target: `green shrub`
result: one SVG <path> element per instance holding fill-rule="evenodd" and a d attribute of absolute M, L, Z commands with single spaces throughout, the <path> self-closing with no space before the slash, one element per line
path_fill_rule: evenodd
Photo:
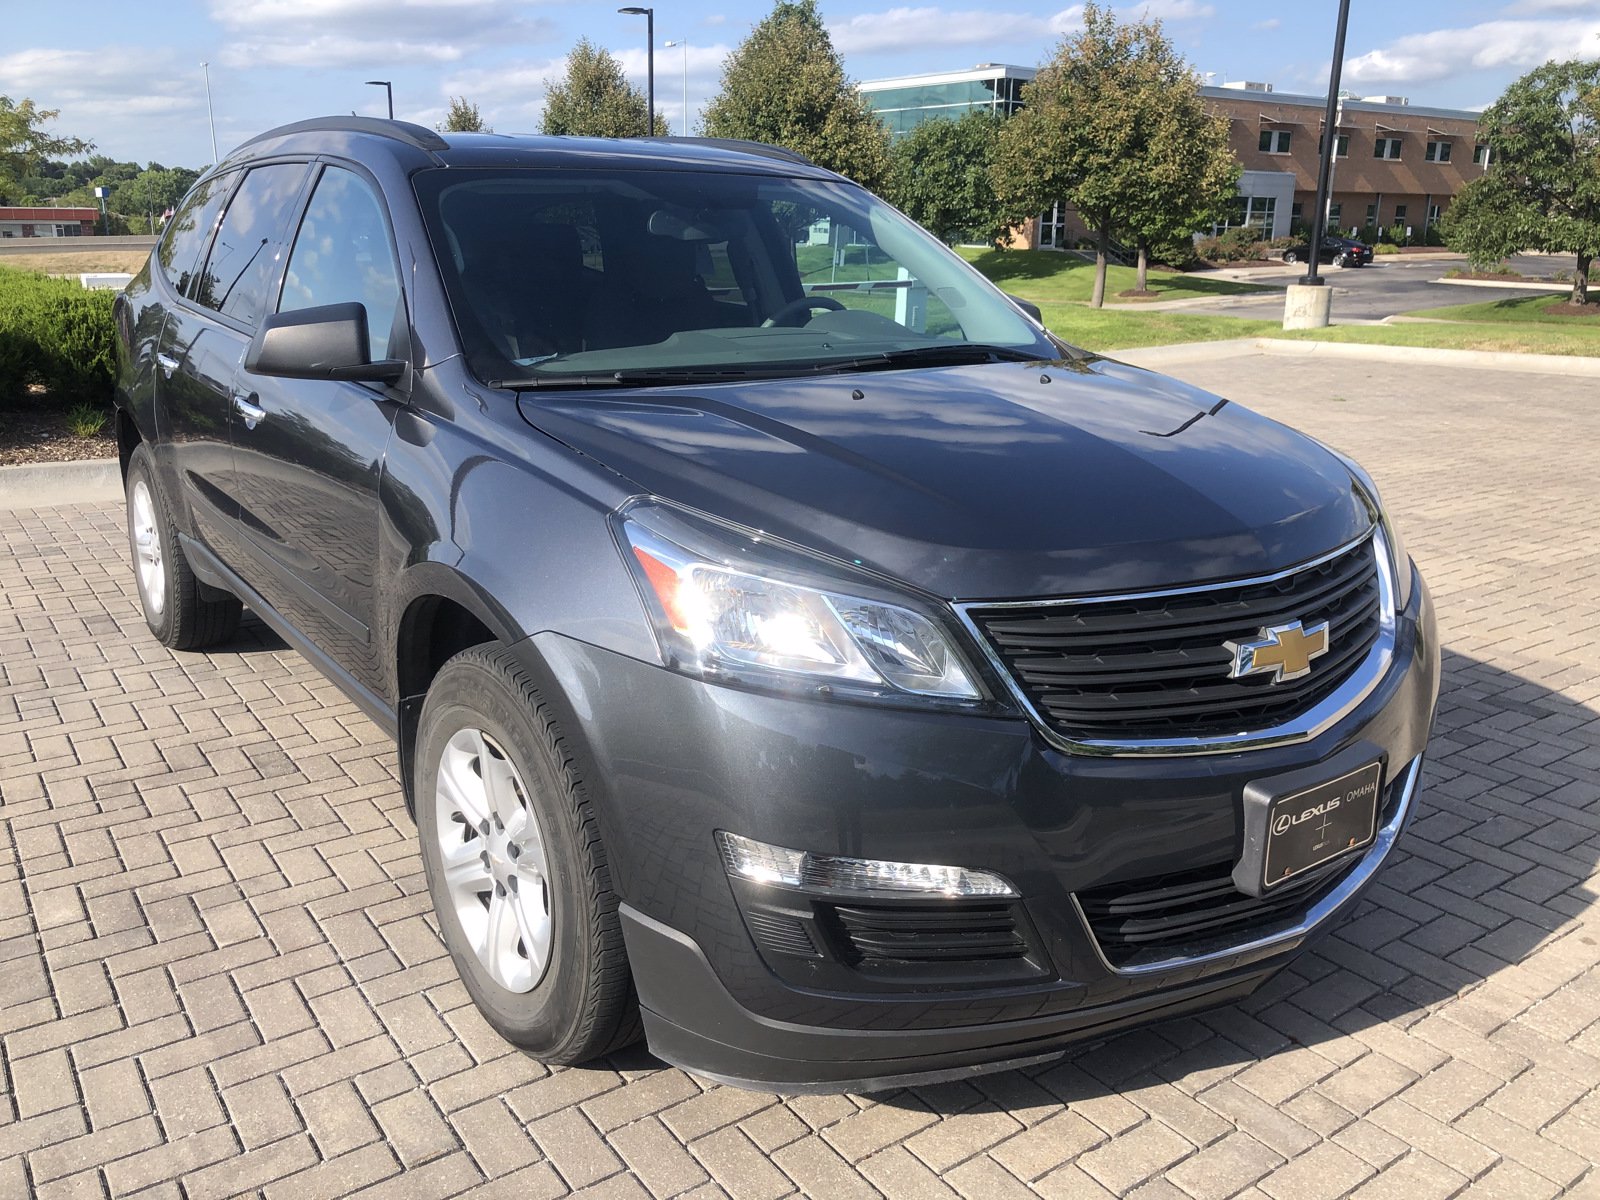
<path fill-rule="evenodd" d="M 1219 236 L 1202 239 L 1194 248 L 1201 258 L 1213 262 L 1237 262 L 1255 259 L 1264 254 L 1258 231 L 1248 227 L 1234 227 L 1223 231 Z"/>
<path fill-rule="evenodd" d="M 74 280 L 56 279 L 39 274 L 0 266 L 0 407 L 16 407 L 30 385 L 40 386 L 52 407 L 66 408 L 81 401 L 105 402 L 112 392 L 115 365 L 115 337 L 112 312 L 115 293 L 87 290 Z"/>
<path fill-rule="evenodd" d="M 104 428 L 109 414 L 105 406 L 85 402 L 74 406 L 67 415 L 67 423 L 71 432 L 78 437 L 92 437 Z"/>
<path fill-rule="evenodd" d="M 1374 246 L 1374 255 L 1396 255 L 1400 253 L 1400 249 L 1397 245 L 1387 242 L 1381 242 Z"/>

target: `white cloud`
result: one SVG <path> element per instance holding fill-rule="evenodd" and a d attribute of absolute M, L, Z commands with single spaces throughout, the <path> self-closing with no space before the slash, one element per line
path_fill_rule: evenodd
<path fill-rule="evenodd" d="M 210 0 L 211 18 L 237 37 L 219 53 L 219 61 L 231 67 L 381 67 L 398 62 L 447 63 L 459 61 L 473 48 L 539 40 L 549 35 L 549 22 L 518 16 L 520 6 L 505 0 L 256 0 L 251 4 L 234 0 Z"/>
<path fill-rule="evenodd" d="M 96 50 L 35 48 L 0 57 L 0 79 L 5 79 L 8 89 L 35 99 L 41 107 L 63 111 L 57 126 L 69 133 L 83 133 L 71 124 L 89 116 L 100 118 L 177 112 L 198 107 L 204 98 L 200 72 L 177 68 L 170 53 L 155 53 L 123 47 L 107 47 Z"/>
<path fill-rule="evenodd" d="M 1516 0 L 1506 11 L 1513 13 L 1545 13 L 1566 12 L 1589 13 L 1600 15 L 1600 0 Z"/>
<path fill-rule="evenodd" d="M 1275 17 L 1256 22 L 1251 29 L 1262 31 L 1269 31 L 1277 29 L 1281 26 L 1281 20 Z"/>
<path fill-rule="evenodd" d="M 1591 19 L 1510 19 L 1485 22 L 1469 27 L 1409 35 L 1347 61 L 1344 75 L 1353 83 L 1414 83 L 1440 80 L 1471 70 L 1504 68 L 1529 69 L 1552 59 L 1568 58 L 1588 47 L 1600 48 L 1600 13 Z"/>
<path fill-rule="evenodd" d="M 835 48 L 842 54 L 912 51 L 938 46 L 961 45 L 979 46 L 993 38 L 997 30 L 1015 31 L 1015 27 L 1036 24 L 1036 19 L 1023 15 L 986 10 L 949 10 L 936 7 L 914 7 L 904 6 L 880 12 L 859 14 L 828 26 Z"/>

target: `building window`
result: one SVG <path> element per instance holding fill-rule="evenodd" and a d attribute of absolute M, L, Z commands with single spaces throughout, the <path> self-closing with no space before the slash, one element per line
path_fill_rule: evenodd
<path fill-rule="evenodd" d="M 1348 157 L 1349 153 L 1350 134 L 1339 134 L 1336 139 L 1335 156 L 1341 158 Z M 1323 138 L 1319 137 L 1318 151 L 1319 155 L 1324 152 L 1324 143 Z"/>
<path fill-rule="evenodd" d="M 1381 159 L 1399 160 L 1401 156 L 1401 139 L 1395 138 L 1378 137 L 1375 142 L 1374 158 Z"/>
<path fill-rule="evenodd" d="M 1052 209 L 1041 216 L 1038 243 L 1041 248 L 1065 249 L 1066 229 L 1065 206 L 1058 201 Z"/>
<path fill-rule="evenodd" d="M 1336 231 L 1341 227 L 1342 209 L 1342 204 L 1339 202 L 1331 202 L 1329 206 L 1327 224 L 1328 228 Z"/>
<path fill-rule="evenodd" d="M 1394 215 L 1395 224 L 1401 223 L 1406 220 L 1408 209 L 1407 205 L 1401 204 L 1395 206 Z"/>
<path fill-rule="evenodd" d="M 1431 204 L 1428 208 L 1427 224 L 1430 227 L 1437 225 L 1441 218 L 1441 206 L 1437 204 Z"/>
<path fill-rule="evenodd" d="M 1292 130 L 1263 130 L 1260 135 L 1259 142 L 1259 149 L 1264 152 L 1274 154 L 1288 154 L 1290 149 Z"/>
<path fill-rule="evenodd" d="M 1234 199 L 1226 218 L 1212 227 L 1214 236 L 1227 228 L 1244 227 L 1256 229 L 1265 236 L 1271 237 L 1275 222 L 1276 196 L 1239 196 Z"/>
<path fill-rule="evenodd" d="M 1375 226 L 1378 221 L 1378 205 L 1375 203 L 1369 203 L 1366 208 L 1365 224 L 1369 226 Z"/>
<path fill-rule="evenodd" d="M 1474 146 L 1473 163 L 1476 165 L 1487 167 L 1490 159 L 1488 144 L 1479 143 Z"/>
<path fill-rule="evenodd" d="M 1431 162 L 1447 163 L 1451 161 L 1452 142 L 1446 141 L 1429 141 L 1426 146 L 1425 159 Z"/>

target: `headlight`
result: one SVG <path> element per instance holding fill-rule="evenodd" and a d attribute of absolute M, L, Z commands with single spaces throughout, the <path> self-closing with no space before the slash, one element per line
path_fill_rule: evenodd
<path fill-rule="evenodd" d="M 869 579 L 852 580 L 848 568 L 655 502 L 627 505 L 614 519 L 620 545 L 653 621 L 665 664 L 675 669 L 704 677 L 733 679 L 766 687 L 802 687 L 861 698 L 970 705 L 984 697 L 950 636 L 933 615 L 886 596 Z"/>
<path fill-rule="evenodd" d="M 1366 470 L 1350 457 L 1323 444 L 1343 464 L 1353 477 L 1357 488 L 1375 523 L 1379 525 L 1390 554 L 1390 564 L 1395 590 L 1396 610 L 1402 612 L 1409 606 L 1412 578 L 1411 562 L 1404 543 L 1392 522 L 1382 501 L 1376 485 Z"/>

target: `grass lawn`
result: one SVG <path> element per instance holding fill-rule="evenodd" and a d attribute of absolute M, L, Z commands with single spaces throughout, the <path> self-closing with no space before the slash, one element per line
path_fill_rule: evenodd
<path fill-rule="evenodd" d="M 1548 312 L 1552 307 L 1565 304 L 1569 297 L 1567 293 L 1554 293 L 1545 295 L 1417 310 L 1405 315 L 1441 320 L 1478 323 L 1507 324 L 1542 324 L 1600 336 L 1600 304 L 1590 304 L 1595 314 L 1590 317 L 1573 317 Z"/>
<path fill-rule="evenodd" d="M 1086 303 L 1090 299 L 1094 277 L 1094 264 L 1070 254 L 1053 251 L 989 251 L 964 246 L 957 251 L 1002 290 L 1040 304 Z M 1259 293 L 1266 290 L 1257 286 L 1178 273 L 1151 271 L 1148 276 L 1148 289 L 1158 294 L 1152 300 L 1173 300 Z M 1114 301 L 1118 293 L 1135 287 L 1136 271 L 1132 268 L 1113 265 L 1108 268 L 1107 299 Z"/>
<path fill-rule="evenodd" d="M 63 275 L 93 272 L 123 272 L 136 273 L 142 268 L 150 253 L 148 249 L 109 248 L 37 253 L 7 253 L 0 247 L 0 264 L 21 270 Z"/>
<path fill-rule="evenodd" d="M 1148 346 L 1264 336 L 1279 328 L 1279 323 L 1272 321 L 1166 312 L 1132 312 L 1089 308 L 1071 304 L 1045 304 L 1042 308 L 1045 324 L 1053 333 L 1072 344 L 1087 350 L 1107 352 Z"/>
<path fill-rule="evenodd" d="M 1551 325 L 1472 323 L 1450 324 L 1407 324 L 1384 326 L 1336 326 L 1323 330 L 1285 332 L 1274 325 L 1268 336 L 1296 339 L 1444 349 L 1457 349 L 1536 354 L 1600 357 L 1600 322 L 1586 326 L 1581 318 L 1568 319 L 1550 318 Z"/>

